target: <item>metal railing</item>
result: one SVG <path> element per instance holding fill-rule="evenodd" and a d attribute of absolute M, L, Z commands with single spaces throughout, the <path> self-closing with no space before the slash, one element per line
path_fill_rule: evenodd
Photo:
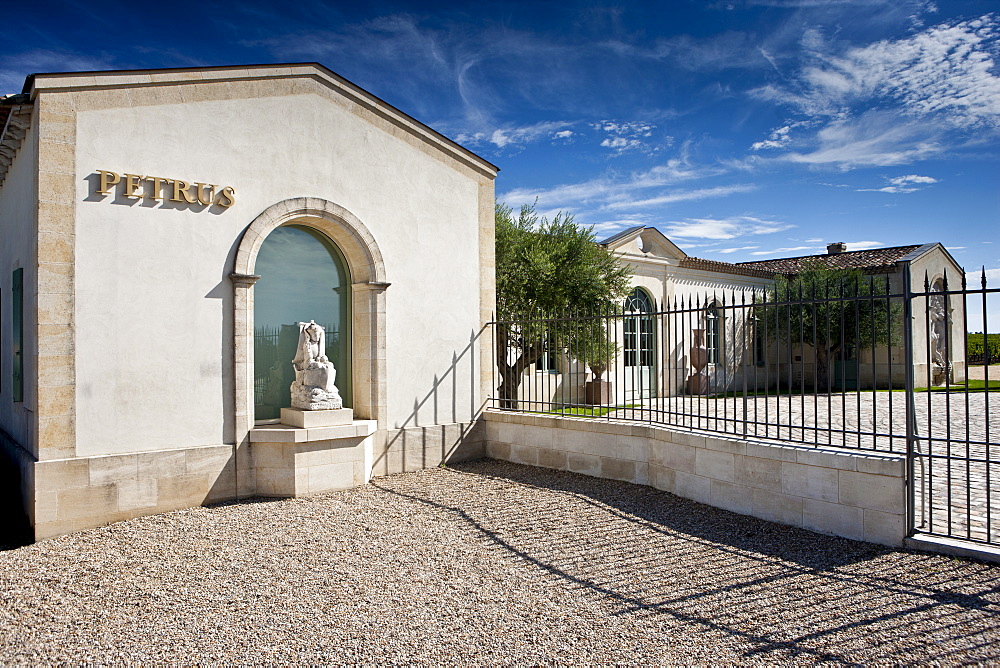
<path fill-rule="evenodd" d="M 497 408 L 610 420 L 629 420 L 749 438 L 907 455 L 911 481 L 910 518 L 915 530 L 994 543 L 1000 533 L 994 508 L 1000 509 L 1000 492 L 992 493 L 997 475 L 1000 421 L 996 406 L 1000 401 L 1000 368 L 972 364 L 965 353 L 970 318 L 975 314 L 988 332 L 989 305 L 1000 289 L 987 287 L 984 271 L 980 287 L 950 287 L 947 275 L 924 278 L 923 290 L 914 290 L 907 271 L 848 284 L 795 285 L 794 280 L 779 288 L 677 295 L 656 310 L 642 308 L 651 301 L 631 299 L 624 305 L 599 312 L 526 313 L 492 322 L 495 392 L 487 404 Z"/>

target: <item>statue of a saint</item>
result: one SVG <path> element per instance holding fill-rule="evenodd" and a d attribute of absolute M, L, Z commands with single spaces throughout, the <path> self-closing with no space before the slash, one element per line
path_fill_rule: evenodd
<path fill-rule="evenodd" d="M 311 320 L 309 323 L 299 322 L 299 340 L 293 364 L 295 379 L 291 386 L 291 400 L 292 408 L 303 410 L 334 410 L 343 408 L 343 402 L 338 389 L 335 384 L 336 370 L 325 354 L 325 329 Z"/>
<path fill-rule="evenodd" d="M 931 370 L 931 385 L 938 385 L 943 384 L 950 379 L 951 365 L 948 359 L 947 340 L 947 329 L 950 319 L 945 296 L 931 296 L 928 300 L 928 306 L 930 313 L 930 326 L 929 337 L 933 364 Z M 943 289 L 935 285 L 934 291 Z"/>

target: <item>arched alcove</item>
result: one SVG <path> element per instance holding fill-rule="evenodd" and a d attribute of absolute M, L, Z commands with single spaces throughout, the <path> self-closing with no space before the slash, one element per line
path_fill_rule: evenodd
<path fill-rule="evenodd" d="M 281 408 L 291 406 L 291 384 L 296 380 L 292 362 L 297 349 L 300 322 L 314 321 L 325 328 L 325 353 L 336 369 L 336 383 L 345 407 L 353 408 L 353 383 L 352 294 L 350 269 L 342 252 L 326 235 L 311 227 L 291 223 L 276 228 L 264 239 L 256 260 L 255 273 L 261 277 L 254 285 L 254 423 L 279 418 Z"/>
<path fill-rule="evenodd" d="M 279 202 L 260 213 L 244 232 L 238 248 L 231 278 L 234 285 L 234 309 L 235 443 L 247 444 L 254 419 L 254 285 L 260 277 L 255 270 L 262 245 L 274 230 L 286 226 L 309 232 L 330 242 L 343 255 L 350 281 L 353 406 L 356 418 L 377 420 L 379 429 L 384 429 L 386 420 L 385 341 L 385 291 L 388 286 L 382 255 L 371 233 L 359 219 L 341 206 L 318 198 L 296 198 Z M 307 293 L 314 288 L 307 273 L 302 276 L 301 289 Z M 239 462 L 240 469 L 249 467 L 248 462 Z"/>

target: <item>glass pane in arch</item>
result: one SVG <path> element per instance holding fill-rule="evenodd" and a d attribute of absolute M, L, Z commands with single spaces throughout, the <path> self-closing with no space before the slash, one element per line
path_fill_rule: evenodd
<path fill-rule="evenodd" d="M 717 364 L 721 362 L 720 318 L 720 314 L 717 305 L 713 304 L 706 310 L 706 346 L 708 354 L 707 362 L 710 364 Z"/>
<path fill-rule="evenodd" d="M 298 337 L 297 323 L 313 320 L 326 328 L 327 355 L 337 370 L 336 383 L 346 407 L 352 406 L 351 303 L 351 282 L 347 262 L 339 248 L 328 238 L 317 230 L 301 225 L 288 225 L 277 228 L 266 237 L 258 254 L 254 272 L 261 277 L 254 285 L 254 395 L 256 420 L 280 418 L 280 408 L 290 406 L 290 387 L 295 378 L 292 364 Z"/>
<path fill-rule="evenodd" d="M 654 366 L 655 348 L 655 317 L 647 315 L 654 311 L 653 300 L 646 291 L 640 288 L 635 288 L 626 299 L 625 306 L 625 312 L 639 317 L 626 317 L 624 323 L 624 355 L 625 365 L 631 367 L 637 366 L 650 367 Z"/>

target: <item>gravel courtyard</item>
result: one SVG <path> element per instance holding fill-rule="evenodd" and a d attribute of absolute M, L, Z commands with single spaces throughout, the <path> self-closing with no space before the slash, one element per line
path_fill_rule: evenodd
<path fill-rule="evenodd" d="M 0 553 L 0 659 L 4 664 L 147 662 L 497 663 L 530 665 L 579 663 L 1000 662 L 1000 566 L 883 548 L 776 525 L 696 504 L 646 487 L 486 460 L 457 466 L 380 478 L 363 488 L 311 498 L 222 505 L 133 520 Z"/>

